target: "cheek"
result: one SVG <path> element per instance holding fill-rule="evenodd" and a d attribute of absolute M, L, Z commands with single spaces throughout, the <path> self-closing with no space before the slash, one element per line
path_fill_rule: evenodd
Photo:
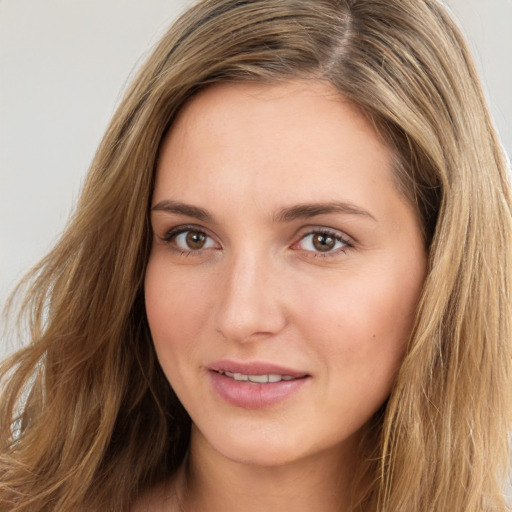
<path fill-rule="evenodd" d="M 157 256 L 149 260 L 145 280 L 145 292 L 146 312 L 156 352 L 164 371 L 168 373 L 171 367 L 179 364 L 181 358 L 185 355 L 190 356 L 194 351 L 195 341 L 199 338 L 201 329 L 205 325 L 207 313 L 209 309 L 206 298 L 210 296 L 204 282 L 191 282 L 174 269 L 170 271 L 164 263 Z"/>
<path fill-rule="evenodd" d="M 297 308 L 302 310 L 301 316 L 306 320 L 311 318 L 311 327 L 322 333 L 336 331 L 354 335 L 358 333 L 373 337 L 389 336 L 395 334 L 399 337 L 410 330 L 414 316 L 417 299 L 417 293 L 408 293 L 404 290 L 397 289 L 392 282 L 386 279 L 360 280 L 356 278 L 343 278 L 338 286 L 334 281 L 330 283 L 328 293 L 322 290 L 315 293 L 310 291 L 309 295 L 297 294 L 296 302 Z"/>
<path fill-rule="evenodd" d="M 343 274 L 337 279 L 330 279 L 328 286 L 316 287 L 311 286 L 308 295 L 296 293 L 296 305 L 300 312 L 295 317 L 300 319 L 302 332 L 307 332 L 307 337 L 320 347 L 332 366 L 339 363 L 341 370 L 346 371 L 347 366 L 353 368 L 360 376 L 393 373 L 403 358 L 414 321 L 416 306 L 423 280 L 420 272 L 413 280 L 404 280 L 399 271 L 391 272 L 372 271 L 367 269 L 364 275 L 356 272 Z"/>

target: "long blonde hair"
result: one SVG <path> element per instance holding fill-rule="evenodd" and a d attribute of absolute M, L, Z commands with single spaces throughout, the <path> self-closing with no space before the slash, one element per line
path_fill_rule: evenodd
<path fill-rule="evenodd" d="M 0 407 L 0 509 L 12 511 L 124 510 L 139 492 L 174 473 L 187 451 L 190 421 L 158 366 L 145 316 L 143 281 L 151 240 L 148 211 L 160 143 L 183 104 L 202 88 L 220 81 L 275 81 L 298 77 L 327 80 L 366 115 L 394 152 L 396 183 L 420 216 L 429 252 L 429 268 L 410 345 L 390 397 L 366 430 L 361 481 L 369 482 L 357 508 L 382 512 L 467 512 L 505 510 L 502 485 L 508 470 L 508 433 L 511 423 L 512 345 L 512 237 L 511 198 L 506 161 L 491 121 L 474 67 L 461 34 L 440 2 L 433 0 L 203 0 L 186 12 L 165 35 L 139 73 L 117 111 L 93 161 L 75 213 L 58 244 L 17 289 L 24 298 L 20 319 L 30 326 L 30 344 L 1 365 L 2 395 Z"/>

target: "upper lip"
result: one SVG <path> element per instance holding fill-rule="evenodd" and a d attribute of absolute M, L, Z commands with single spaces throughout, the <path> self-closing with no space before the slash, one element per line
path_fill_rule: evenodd
<path fill-rule="evenodd" d="M 237 373 L 247 375 L 266 375 L 270 374 L 275 375 L 281 375 L 295 377 L 303 377 L 309 374 L 306 372 L 296 370 L 279 365 L 271 363 L 257 361 L 249 362 L 240 362 L 229 360 L 218 360 L 206 366 L 210 371 Z"/>

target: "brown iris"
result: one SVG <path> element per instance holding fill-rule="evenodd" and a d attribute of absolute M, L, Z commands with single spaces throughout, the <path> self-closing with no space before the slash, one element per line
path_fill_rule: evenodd
<path fill-rule="evenodd" d="M 326 252 L 331 250 L 334 248 L 336 240 L 332 236 L 322 233 L 318 233 L 313 235 L 312 241 L 314 246 L 318 251 L 322 252 Z"/>
<path fill-rule="evenodd" d="M 204 233 L 199 232 L 195 231 L 189 231 L 186 236 L 186 242 L 187 246 L 191 249 L 195 249 L 197 250 L 202 248 L 205 244 L 207 237 Z"/>

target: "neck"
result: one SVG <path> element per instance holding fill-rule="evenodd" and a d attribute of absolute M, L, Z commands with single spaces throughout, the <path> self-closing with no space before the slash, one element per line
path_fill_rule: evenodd
<path fill-rule="evenodd" d="M 325 453 L 321 453 L 292 462 L 275 466 L 263 466 L 227 459 L 213 449 L 197 430 L 193 430 L 188 460 L 182 471 L 182 511 L 191 512 L 208 510 L 210 512 L 229 512 L 243 510 L 247 512 L 259 512 L 263 510 L 292 510 L 296 512 L 348 512 L 351 499 L 351 484 L 354 476 L 356 456 L 355 442 L 350 442 L 336 450 L 332 449 Z"/>

